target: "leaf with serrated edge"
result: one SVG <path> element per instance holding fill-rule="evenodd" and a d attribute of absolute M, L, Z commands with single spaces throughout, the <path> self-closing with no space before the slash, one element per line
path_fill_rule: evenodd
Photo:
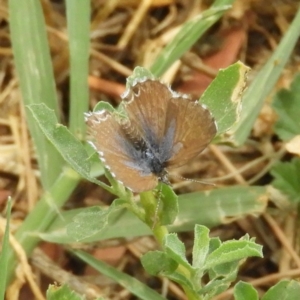
<path fill-rule="evenodd" d="M 262 257 L 262 246 L 250 241 L 246 241 L 240 240 L 238 241 L 234 240 L 224 242 L 218 249 L 209 254 L 205 263 L 205 268 L 208 269 L 212 268 L 217 265 L 237 260 L 240 260 L 252 256 Z"/>
<path fill-rule="evenodd" d="M 184 245 L 178 238 L 176 234 L 172 233 L 168 234 L 165 238 L 164 243 L 165 252 L 173 259 L 179 264 L 181 264 L 191 270 L 191 267 L 186 258 L 185 250 L 185 246 Z"/>
<path fill-rule="evenodd" d="M 142 67 L 139 66 L 135 68 L 132 75 L 127 78 L 126 83 L 126 87 L 128 88 L 135 85 L 137 81 L 143 81 L 148 79 L 153 80 L 155 80 L 156 79 L 154 75 L 148 70 Z"/>

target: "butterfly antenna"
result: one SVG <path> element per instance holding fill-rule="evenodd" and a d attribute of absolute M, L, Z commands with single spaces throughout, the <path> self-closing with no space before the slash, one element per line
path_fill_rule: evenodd
<path fill-rule="evenodd" d="M 198 183 L 205 185 L 214 186 L 215 188 L 216 184 L 203 181 L 201 181 L 189 178 L 186 178 L 182 176 L 178 175 L 171 175 L 174 177 L 187 181 Z"/>
<path fill-rule="evenodd" d="M 158 214 L 161 201 L 162 195 L 162 185 L 160 184 L 158 191 L 157 202 L 156 209 L 155 207 L 154 219 L 152 227 L 152 231 L 153 230 L 157 223 L 158 219 Z"/>

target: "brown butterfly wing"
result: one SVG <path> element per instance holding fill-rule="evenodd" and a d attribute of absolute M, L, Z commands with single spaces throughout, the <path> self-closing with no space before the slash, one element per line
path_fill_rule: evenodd
<path fill-rule="evenodd" d="M 141 151 L 134 146 L 134 140 L 130 140 L 123 129 L 124 124 L 121 123 L 115 115 L 107 111 L 103 110 L 98 112 L 92 113 L 86 115 L 86 122 L 88 126 L 89 134 L 91 138 L 91 142 L 99 154 L 102 161 L 116 179 L 134 192 L 140 192 L 150 190 L 156 187 L 158 180 L 156 176 L 151 172 L 142 157 Z M 125 126 L 130 126 L 130 123 Z"/>
<path fill-rule="evenodd" d="M 183 97 L 176 98 L 172 98 L 169 102 L 168 109 L 166 115 L 166 127 L 168 131 L 164 135 L 169 138 L 165 140 L 165 145 L 163 145 L 169 153 L 169 156 L 167 162 L 167 167 L 175 167 L 183 165 L 203 151 L 215 136 L 217 129 L 213 118 L 208 110 L 198 102 L 191 101 L 189 98 Z"/>
<path fill-rule="evenodd" d="M 159 144 L 164 137 L 166 122 L 166 114 L 169 101 L 173 95 L 169 88 L 164 84 L 158 81 L 147 80 L 142 82 L 137 83 L 127 91 L 127 95 L 124 97 L 127 114 L 133 125 L 150 145 Z"/>

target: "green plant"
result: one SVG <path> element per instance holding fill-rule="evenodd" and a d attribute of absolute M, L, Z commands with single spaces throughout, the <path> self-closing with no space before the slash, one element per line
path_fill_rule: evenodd
<path fill-rule="evenodd" d="M 160 188 L 162 195 L 162 208 L 158 215 L 158 219 L 153 225 L 153 221 L 156 217 L 157 198 L 152 191 L 140 193 L 140 203 L 136 203 L 133 199 L 133 194 L 122 186 L 108 173 L 105 173 L 112 186 L 106 185 L 90 176 L 88 166 L 89 158 L 98 159 L 93 153 L 90 157 L 86 152 L 83 145 L 62 125 L 58 125 L 53 111 L 42 104 L 29 105 L 30 111 L 44 133 L 64 158 L 82 177 L 93 181 L 118 197 L 108 209 L 103 209 L 99 207 L 93 207 L 85 209 L 74 217 L 73 221 L 66 225 L 66 233 L 74 242 L 83 241 L 87 238 L 100 233 L 106 228 L 109 216 L 118 209 L 126 208 L 152 229 L 154 235 L 163 250 L 148 253 L 143 257 L 142 262 L 151 275 L 163 274 L 181 285 L 190 299 L 208 299 L 226 289 L 235 278 L 239 262 L 249 256 L 262 256 L 261 247 L 257 245 L 247 237 L 237 241 L 229 241 L 223 244 L 219 239 L 208 239 L 208 228 L 198 226 L 195 230 L 195 242 L 193 254 L 193 265 L 189 264 L 185 256 L 184 245 L 180 242 L 175 234 L 169 234 L 166 226 L 173 223 L 178 213 L 178 202 L 177 197 L 169 186 L 162 184 Z M 209 107 L 213 114 L 220 117 L 216 119 L 219 130 L 217 141 L 222 139 L 223 134 L 235 123 L 238 116 L 241 96 L 241 92 L 245 85 L 245 75 L 248 69 L 242 63 L 237 63 L 221 71 L 201 98 L 200 101 Z M 154 77 L 146 70 L 137 66 L 132 76 L 128 80 L 129 85 L 137 78 Z M 201 279 L 206 274 L 210 274 L 210 282 L 202 288 Z M 102 109 L 105 103 L 99 103 L 95 109 Z M 81 258 L 86 255 L 80 253 Z M 222 113 L 224 109 L 227 114 Z"/>
<path fill-rule="evenodd" d="M 24 104 L 28 108 L 27 117 L 35 146 L 37 150 L 41 172 L 41 179 L 45 192 L 35 209 L 30 213 L 15 235 L 29 256 L 40 240 L 44 239 L 52 242 L 67 243 L 76 240 L 87 242 L 119 236 L 136 236 L 151 233 L 149 227 L 140 222 L 150 219 L 147 213 L 153 213 L 153 209 L 147 209 L 156 205 L 156 198 L 148 192 L 141 195 L 141 207 L 132 201 L 132 195 L 107 175 L 113 185 L 110 187 L 95 179 L 96 175 L 103 174 L 104 170 L 91 150 L 80 142 L 85 130 L 82 115 L 88 108 L 87 84 L 89 13 L 89 3 L 85 1 L 80 2 L 67 1 L 68 23 L 71 56 L 71 96 L 70 131 L 61 124 L 54 85 L 54 80 L 42 11 L 38 0 L 30 0 L 26 1 L 10 0 L 9 4 L 12 41 L 17 71 L 20 81 Z M 179 226 L 170 224 L 177 213 L 177 198 L 169 187 L 163 187 L 164 199 L 170 199 L 170 203 L 164 202 L 162 215 L 166 221 L 154 228 L 153 232 L 162 248 L 160 252 L 149 253 L 143 260 L 144 267 L 153 274 L 163 274 L 182 284 L 191 299 L 203 299 L 219 292 L 218 286 L 220 282 L 220 289 L 226 288 L 235 277 L 238 265 L 232 257 L 240 252 L 239 260 L 252 255 L 261 255 L 259 246 L 247 237 L 239 241 L 231 241 L 223 244 L 217 239 L 209 239 L 206 228 L 197 225 L 195 229 L 194 261 L 191 265 L 186 260 L 183 246 L 176 236 L 168 231 L 191 230 L 196 222 L 210 226 L 219 224 L 222 217 L 233 216 L 232 208 L 238 203 L 242 209 L 234 212 L 234 218 L 247 213 L 258 214 L 264 210 L 266 204 L 257 201 L 266 194 L 266 187 L 238 187 L 226 188 L 207 195 L 203 193 L 181 195 L 178 200 L 180 218 L 189 221 Z M 230 123 L 220 123 L 217 142 L 223 141 L 241 144 L 245 141 L 266 95 L 274 85 L 299 36 L 299 25 L 300 13 L 298 12 L 283 42 L 247 91 L 242 112 L 242 118 L 228 131 L 237 118 L 236 113 L 229 117 Z M 213 8 L 204 15 L 188 23 L 154 63 L 151 71 L 158 77 L 199 38 L 204 31 L 221 17 L 223 13 L 233 1 L 220 0 L 214 2 Z M 117 198 L 109 209 L 93 208 L 62 212 L 58 218 L 57 211 L 66 201 L 82 177 L 92 181 L 116 195 Z M 125 282 L 127 288 L 133 293 L 144 299 L 160 299 L 158 294 L 132 278 L 94 259 L 84 252 L 74 251 L 77 256 L 120 283 Z M 230 71 L 236 76 L 234 81 L 224 86 L 228 89 L 227 106 L 234 88 L 240 88 L 244 81 L 245 68 L 240 64 L 235 64 L 230 69 L 218 75 L 221 76 Z M 224 88 L 219 79 L 219 85 L 208 89 L 200 101 L 208 104 L 217 120 L 221 111 L 217 104 L 218 95 L 210 96 Z M 13 253 L 6 254 L 7 270 L 1 277 L 11 281 L 17 260 Z M 158 258 L 163 262 L 164 269 L 150 268 L 146 262 Z M 222 252 L 228 246 L 231 252 L 225 259 L 216 259 L 212 262 L 213 254 Z M 243 288 L 253 294 L 252 289 L 240 283 L 236 288 L 236 299 L 242 299 L 239 293 Z M 200 286 L 200 277 L 209 272 L 210 282 L 207 286 Z M 195 214 L 192 206 L 197 203 L 199 211 L 207 211 L 208 205 L 210 218 L 204 215 Z M 122 231 L 122 222 L 129 222 L 136 231 Z M 79 224 L 73 233 L 71 222 Z M 220 202 L 220 194 L 224 202 L 216 209 L 216 204 Z M 245 195 L 246 201 L 240 202 L 240 195 Z M 73 30 L 78 23 L 82 31 Z M 209 266 L 202 261 L 210 257 Z M 126 207 L 124 218 L 118 218 Z M 33 63 L 29 54 L 37 58 Z M 139 217 L 134 219 L 129 210 Z M 90 165 L 96 166 L 91 174 Z M 290 286 L 295 287 L 296 283 L 292 282 Z M 95 228 L 93 221 L 99 226 Z M 76 61 L 79 56 L 82 60 Z"/>

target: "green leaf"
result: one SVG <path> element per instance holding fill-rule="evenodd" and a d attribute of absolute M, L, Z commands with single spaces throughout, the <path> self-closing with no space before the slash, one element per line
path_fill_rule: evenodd
<path fill-rule="evenodd" d="M 96 259 L 92 256 L 82 251 L 72 251 L 75 255 L 95 269 L 104 275 L 111 279 L 115 281 L 140 299 L 145 300 L 153 299 L 158 300 L 166 300 L 161 295 L 150 288 L 136 279 L 124 273 L 123 273 L 109 265 L 103 262 Z"/>
<path fill-rule="evenodd" d="M 149 274 L 154 276 L 159 275 L 164 275 L 171 274 L 177 269 L 178 265 L 179 264 L 169 257 L 168 257 L 166 253 L 159 251 L 150 251 L 143 255 L 141 259 L 141 262 L 144 268 Z"/>
<path fill-rule="evenodd" d="M 193 260 L 192 264 L 193 268 L 197 269 L 203 267 L 205 261 L 208 253 L 209 251 L 209 230 L 206 226 L 196 225 L 195 227 L 193 253 Z"/>
<path fill-rule="evenodd" d="M 211 269 L 209 271 L 209 276 L 211 280 L 215 279 L 218 277 L 223 277 L 228 279 L 231 281 L 233 281 L 236 277 L 236 273 L 237 275 L 239 265 L 239 261 L 230 261 L 232 262 L 222 263 L 224 264 L 219 264 L 215 266 Z"/>
<path fill-rule="evenodd" d="M 127 88 L 131 87 L 135 85 L 137 81 L 140 82 L 140 81 L 144 81 L 148 79 L 153 80 L 157 79 L 156 78 L 148 69 L 138 66 L 133 70 L 133 74 L 127 78 L 126 82 L 126 86 Z"/>
<path fill-rule="evenodd" d="M 210 280 L 207 285 L 200 290 L 201 294 L 207 294 L 211 296 L 217 295 L 228 289 L 232 282 L 236 280 L 239 268 L 240 262 L 241 261 L 234 261 L 226 263 L 217 265 L 210 269 L 208 271 L 209 278 Z"/>
<path fill-rule="evenodd" d="M 234 290 L 234 299 L 237 300 L 259 300 L 258 293 L 252 285 L 248 283 L 241 281 L 240 281 L 235 285 Z M 275 300 L 275 299 L 276 298 L 272 299 Z"/>
<path fill-rule="evenodd" d="M 230 282 L 227 282 L 222 279 L 223 280 L 216 280 L 207 284 L 205 287 L 198 291 L 199 294 L 207 296 L 204 298 L 206 299 L 213 299 L 213 296 L 217 295 L 225 291 L 229 288 L 230 284 Z"/>
<path fill-rule="evenodd" d="M 231 284 L 236 278 L 238 270 L 239 265 L 239 261 L 234 261 L 221 264 L 218 264 L 206 271 L 206 265 L 207 257 L 207 253 L 211 253 L 215 251 L 222 245 L 219 238 L 213 238 L 208 241 L 208 246 L 204 248 L 206 248 L 206 254 L 202 263 L 199 267 L 193 278 L 194 285 L 196 286 L 197 282 L 201 281 L 204 272 L 208 271 L 209 281 L 206 285 L 199 290 L 199 293 L 206 296 L 205 300 L 206 299 L 210 299 L 214 296 L 219 294 L 228 289 Z M 208 231 L 206 234 L 208 235 Z"/>
<path fill-rule="evenodd" d="M 216 120 L 218 131 L 218 135 L 222 135 L 232 127 L 236 123 L 239 118 L 241 107 L 241 97 L 246 84 L 247 73 L 249 72 L 249 68 L 239 61 L 225 69 L 219 71 L 217 77 L 212 82 L 200 98 L 200 102 L 206 105 Z"/>
<path fill-rule="evenodd" d="M 46 293 L 47 299 L 48 300 L 67 300 L 65 299 L 72 300 L 85 300 L 85 296 L 81 296 L 73 291 L 68 287 L 69 286 L 65 284 L 62 286 L 50 285 Z"/>
<path fill-rule="evenodd" d="M 68 130 L 65 126 L 59 124 L 53 110 L 49 109 L 46 105 L 42 103 L 43 104 L 33 104 L 28 106 L 29 110 L 39 126 L 45 135 L 49 140 L 57 149 L 61 154 L 79 174 L 83 173 L 87 173 L 89 170 L 89 165 L 87 164 L 88 156 L 83 146 Z"/>
<path fill-rule="evenodd" d="M 160 214 L 160 219 L 161 225 L 166 225 L 173 224 L 178 214 L 178 197 L 175 193 L 171 187 L 165 184 L 161 184 L 162 191 L 161 200 L 163 204 L 163 208 Z M 160 187 L 157 188 L 160 189 Z"/>
<path fill-rule="evenodd" d="M 300 283 L 294 280 L 282 280 L 274 286 L 269 289 L 262 298 L 261 300 L 299 300 L 300 290 Z"/>
<path fill-rule="evenodd" d="M 75 138 L 65 126 L 58 124 L 57 123 L 56 128 L 54 128 L 52 132 L 53 144 L 56 146 L 60 153 L 62 153 L 65 160 L 70 163 L 71 166 L 76 166 L 77 170 L 74 167 L 75 171 L 80 170 L 79 174 L 88 174 L 90 170 L 90 166 L 88 162 L 89 158 L 85 149 L 81 143 Z M 44 123 L 45 129 L 48 124 Z"/>
<path fill-rule="evenodd" d="M 95 106 L 93 110 L 93 112 L 104 110 L 108 111 L 112 113 L 116 112 L 115 111 L 114 107 L 109 103 L 104 101 L 99 101 Z"/>
<path fill-rule="evenodd" d="M 167 254 L 171 258 L 179 264 L 181 264 L 188 268 L 190 270 L 192 269 L 190 264 L 189 263 L 186 258 L 185 247 L 185 245 L 178 239 L 177 234 L 173 233 L 166 235 L 166 236 L 164 240 L 164 249 Z"/>
<path fill-rule="evenodd" d="M 205 268 L 210 269 L 218 265 L 243 259 L 248 257 L 255 256 L 262 257 L 262 246 L 255 243 L 251 241 L 239 240 L 231 240 L 225 242 L 217 249 L 208 255 L 207 259 L 205 263 Z"/>
<path fill-rule="evenodd" d="M 213 296 L 217 295 L 225 291 L 229 288 L 230 284 L 230 282 L 227 282 L 222 279 L 217 279 L 211 282 L 210 282 L 198 291 L 199 294 L 201 295 L 205 295 L 204 299 L 213 299 Z"/>
<path fill-rule="evenodd" d="M 153 226 L 153 222 L 156 226 L 158 220 L 154 220 L 159 216 L 160 225 L 165 225 L 172 224 L 176 218 L 178 213 L 178 198 L 172 189 L 172 188 L 165 184 L 159 183 L 158 187 L 153 191 L 147 191 L 140 194 L 140 200 L 142 205 L 145 212 L 146 222 L 150 227 Z"/>
<path fill-rule="evenodd" d="M 222 243 L 219 237 L 214 237 L 210 239 L 209 244 L 209 253 L 211 253 L 221 246 Z"/>
<path fill-rule="evenodd" d="M 284 89 L 280 90 L 275 96 L 273 102 L 273 106 L 279 118 L 275 125 L 275 131 L 278 136 L 284 141 L 290 140 L 295 136 L 300 134 L 300 81 L 300 73 L 294 79 L 291 85 L 290 90 Z"/>
<path fill-rule="evenodd" d="M 191 282 L 188 277 L 184 275 L 177 272 L 174 272 L 174 273 L 166 275 L 165 276 L 172 281 L 176 282 L 182 286 L 188 287 L 189 289 L 195 293 L 194 288 Z M 190 299 L 194 299 L 194 298 L 192 298 Z"/>
<path fill-rule="evenodd" d="M 110 209 L 103 209 L 98 206 L 93 206 L 95 207 L 90 207 L 84 211 L 75 216 L 72 222 L 67 225 L 67 233 L 70 237 L 76 241 L 80 241 L 85 239 L 103 230 L 103 228 L 107 225 L 108 221 L 108 217 L 111 211 Z"/>
<path fill-rule="evenodd" d="M 94 148 L 90 147 L 92 146 L 88 144 L 84 145 L 86 146 L 85 148 L 89 154 L 89 150 L 88 147 L 92 148 L 92 153 L 89 157 L 87 161 L 87 162 L 90 167 L 90 176 L 93 178 L 100 176 L 101 176 L 105 173 L 105 169 L 99 157 L 99 153 L 95 152 Z"/>
<path fill-rule="evenodd" d="M 275 178 L 272 183 L 273 186 L 289 197 L 290 201 L 295 202 L 300 202 L 300 158 L 294 157 L 291 162 L 279 162 L 275 165 L 273 167 L 271 171 L 271 175 Z"/>
<path fill-rule="evenodd" d="M 10 226 L 11 208 L 11 204 L 12 200 L 9 196 L 7 203 L 6 224 L 4 235 L 1 243 L 2 247 L 0 255 L 0 268 L 1 272 L 0 281 L 0 298 L 1 300 L 5 298 L 6 286 L 7 280 L 8 254 L 11 251 L 9 242 Z"/>
<path fill-rule="evenodd" d="M 95 179 L 90 176 L 90 172 L 89 157 L 84 147 L 80 141 L 76 139 L 66 127 L 57 123 L 57 119 L 55 115 L 53 110 L 49 109 L 45 104 L 33 104 L 28 106 L 29 110 L 39 126 L 45 135 L 49 140 L 56 148 L 62 156 L 72 167 L 76 171 L 84 178 L 97 184 L 107 189 L 110 189 L 105 184 Z"/>
<path fill-rule="evenodd" d="M 241 261 L 233 261 L 226 263 L 217 265 L 212 268 L 208 270 L 209 279 L 210 279 L 209 283 L 201 290 L 201 293 L 205 292 L 212 296 L 212 295 L 216 295 L 222 292 L 227 289 L 231 284 L 231 283 L 235 281 L 238 273 L 240 262 Z"/>

